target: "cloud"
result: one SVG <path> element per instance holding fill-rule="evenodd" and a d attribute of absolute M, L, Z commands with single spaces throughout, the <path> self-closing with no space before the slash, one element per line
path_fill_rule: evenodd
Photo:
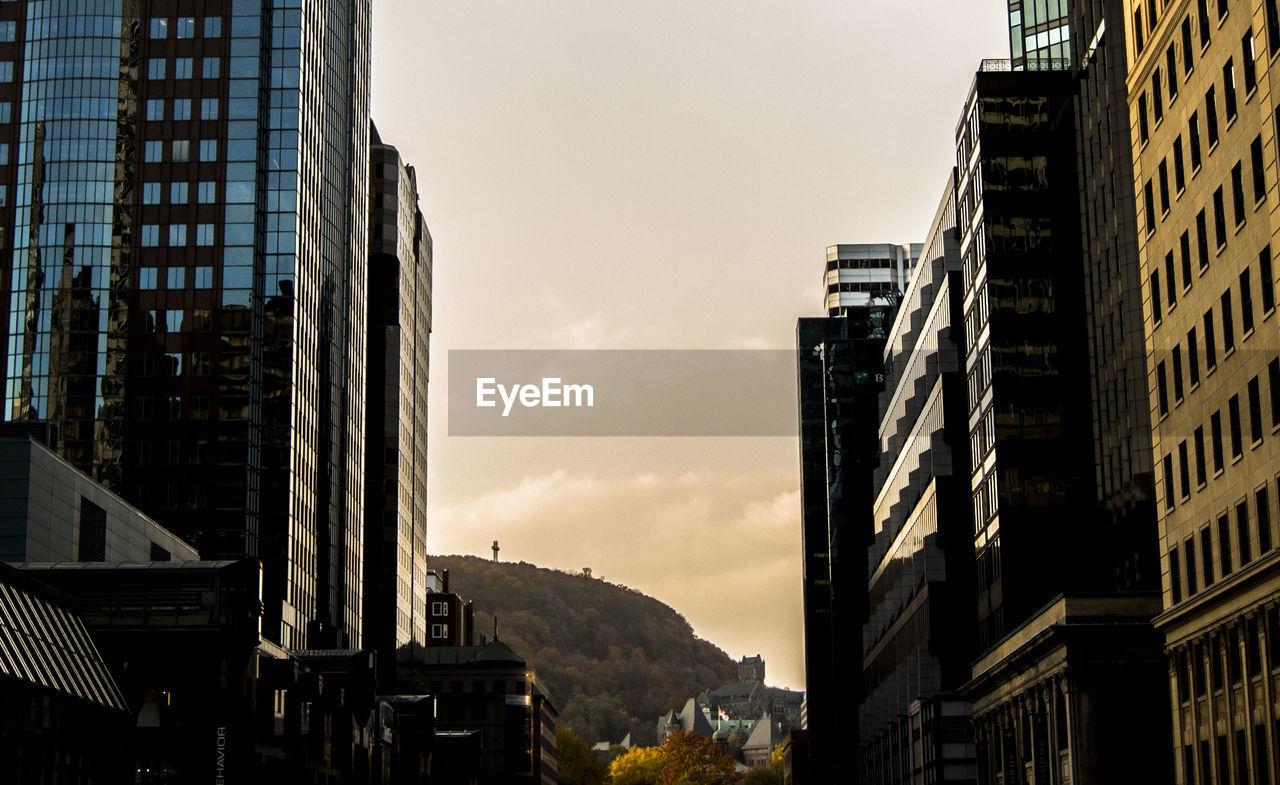
<path fill-rule="evenodd" d="M 590 566 L 596 576 L 653 595 L 682 613 L 698 633 L 735 656 L 761 653 L 769 663 L 770 682 L 798 686 L 802 683 L 801 666 L 799 495 L 792 472 L 723 473 L 704 469 L 686 472 L 648 473 L 619 477 L 558 470 L 532 475 L 465 499 L 450 500 L 431 511 L 429 533 L 431 552 L 489 555 L 492 539 L 501 541 L 501 558 L 574 571 Z"/>

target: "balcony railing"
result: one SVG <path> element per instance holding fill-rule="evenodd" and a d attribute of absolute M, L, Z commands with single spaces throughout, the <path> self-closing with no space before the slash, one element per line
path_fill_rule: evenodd
<path fill-rule="evenodd" d="M 1068 71 L 1071 66 L 1071 59 L 1039 59 L 1015 63 L 1009 59 L 982 59 L 980 71 L 987 72 L 1034 71 Z"/>

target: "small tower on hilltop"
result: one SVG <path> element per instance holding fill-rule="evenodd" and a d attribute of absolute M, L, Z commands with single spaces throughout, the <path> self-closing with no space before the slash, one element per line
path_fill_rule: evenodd
<path fill-rule="evenodd" d="M 492 545 L 493 557 L 494 562 L 499 562 L 499 553 L 500 549 L 498 540 L 494 540 Z"/>

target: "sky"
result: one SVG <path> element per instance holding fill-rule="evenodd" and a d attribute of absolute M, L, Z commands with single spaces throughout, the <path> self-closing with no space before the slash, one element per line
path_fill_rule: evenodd
<path fill-rule="evenodd" d="M 800 518 L 798 441 L 795 437 L 644 438 L 462 437 L 447 434 L 447 362 L 450 349 L 790 349 L 797 317 L 821 315 L 825 247 L 839 243 L 920 242 L 933 216 L 954 159 L 954 128 L 981 57 L 1008 57 L 1006 5 L 998 0 L 736 0 L 374 0 L 372 112 L 382 138 L 416 168 L 422 210 L 434 240 L 428 535 L 430 553 L 490 556 L 492 540 L 500 540 L 502 559 L 594 575 L 654 596 L 681 612 L 697 633 L 734 657 L 762 654 L 770 684 L 803 689 Z"/>

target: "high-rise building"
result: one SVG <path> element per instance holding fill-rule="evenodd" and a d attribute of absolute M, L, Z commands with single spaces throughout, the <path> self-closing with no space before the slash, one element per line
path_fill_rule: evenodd
<path fill-rule="evenodd" d="M 1274 0 L 1147 3 L 1126 1 L 1128 96 L 1148 378 L 1146 386 L 1157 486 L 1163 610 L 1157 621 L 1166 649 L 1173 755 L 1177 783 L 1274 783 L 1280 762 L 1280 559 L 1276 500 L 1280 493 L 1280 358 L 1276 313 L 1277 153 L 1277 96 L 1271 89 L 1280 73 L 1280 13 Z"/>
<path fill-rule="evenodd" d="M 853 730 L 845 705 L 861 698 L 860 630 L 865 618 L 867 573 L 865 552 L 872 536 L 872 472 L 876 459 L 876 397 L 884 386 L 883 352 L 887 331 L 895 313 L 897 297 L 885 293 L 863 306 L 845 306 L 840 316 L 800 319 L 796 328 L 800 419 L 804 625 L 809 772 L 814 782 L 847 782 L 857 777 L 857 761 L 847 754 L 843 740 Z"/>
<path fill-rule="evenodd" d="M 1077 81 L 1066 71 L 1010 72 L 1006 65 L 985 66 L 976 79 L 957 132 L 957 222 L 962 228 L 966 355 L 978 610 L 978 654 L 963 692 L 973 703 L 979 769 L 988 781 L 1048 780 L 1052 770 L 1064 781 L 1087 783 L 1149 776 L 1160 782 L 1167 741 L 1161 658 L 1152 619 L 1160 609 L 1153 586 L 1154 540 L 1134 539 L 1136 554 L 1110 540 L 1121 525 L 1106 509 L 1098 488 L 1093 390 L 1099 387 L 1098 343 L 1090 344 L 1090 321 L 1117 328 L 1087 295 L 1081 204 Z M 1100 267 L 1108 256 L 1087 261 Z"/>
<path fill-rule="evenodd" d="M 379 668 L 385 680 L 398 662 L 417 656 L 428 643 L 428 586 L 426 541 L 427 507 L 427 399 L 431 313 L 431 237 L 418 205 L 417 179 L 413 167 L 405 165 L 396 148 L 383 143 L 374 127 L 370 157 L 367 369 L 365 469 L 366 481 L 364 530 L 365 584 L 363 620 L 364 645 L 380 651 Z"/>
<path fill-rule="evenodd" d="M 263 560 L 264 634 L 287 648 L 359 646 L 364 486 L 365 304 L 368 184 L 369 2 L 365 0 L 219 0 L 189 5 L 120 0 L 32 0 L 0 4 L 0 59 L 13 74 L 0 88 L 0 225 L 2 229 L 5 419 L 50 421 L 55 451 L 197 547 L 204 558 L 252 555 Z"/>
<path fill-rule="evenodd" d="M 886 384 L 879 398 L 879 461 L 873 479 L 874 539 L 868 550 L 868 619 L 862 634 L 861 650 L 866 694 L 858 710 L 860 779 L 864 785 L 888 785 L 901 782 L 972 783 L 976 756 L 970 724 L 971 705 L 957 693 L 970 677 L 969 665 L 975 653 L 972 521 L 969 494 L 969 438 L 963 357 L 964 296 L 952 177 L 947 187 L 887 338 L 885 353 Z"/>
<path fill-rule="evenodd" d="M 922 249 L 918 244 L 906 246 L 886 244 L 842 244 L 827 247 L 826 252 L 827 259 L 824 278 L 825 292 L 825 307 L 829 316 L 838 316 L 848 307 L 864 307 L 887 296 L 897 296 L 905 289 L 912 269 Z"/>
<path fill-rule="evenodd" d="M 1070 14 L 1072 5 L 1079 5 L 1078 0 L 1009 0 L 1010 38 L 1012 56 L 1011 65 L 1016 70 L 1060 70 L 1072 59 L 1071 24 Z"/>

